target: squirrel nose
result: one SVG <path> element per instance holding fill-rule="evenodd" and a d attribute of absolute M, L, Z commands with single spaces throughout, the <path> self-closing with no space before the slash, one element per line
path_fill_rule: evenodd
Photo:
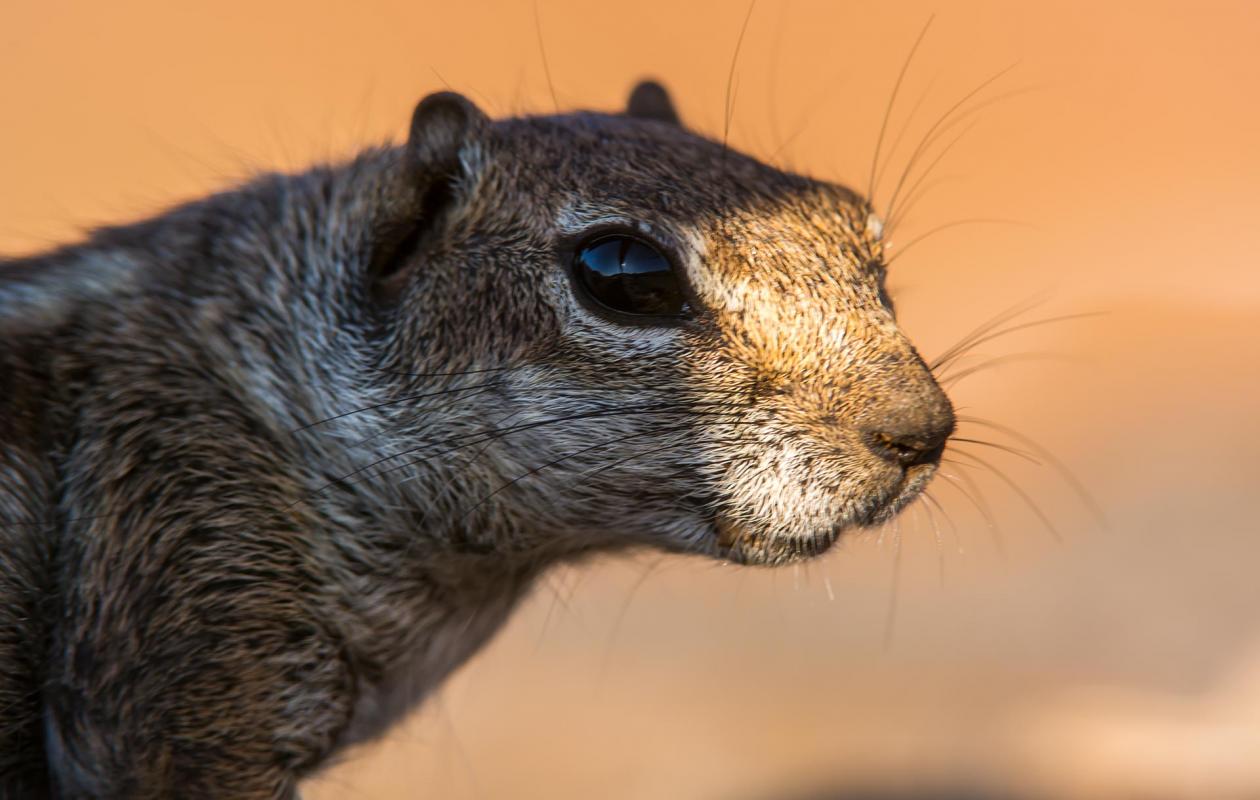
<path fill-rule="evenodd" d="M 938 462 L 947 441 L 954 431 L 955 425 L 953 410 L 943 394 L 939 394 L 939 401 L 904 410 L 893 418 L 869 427 L 863 431 L 866 444 L 875 454 L 888 461 L 907 468 L 913 466 Z"/>
<path fill-rule="evenodd" d="M 945 443 L 952 431 L 952 424 L 948 429 L 942 428 L 915 434 L 901 435 L 884 431 L 870 431 L 865 434 L 867 446 L 876 454 L 888 461 L 907 467 L 936 462 L 943 452 Z"/>

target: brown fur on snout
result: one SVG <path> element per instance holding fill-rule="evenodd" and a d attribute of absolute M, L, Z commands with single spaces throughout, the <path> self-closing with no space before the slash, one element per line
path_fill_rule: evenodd
<path fill-rule="evenodd" d="M 293 797 L 299 781 L 344 747 L 379 734 L 490 638 L 542 569 L 592 553 L 644 546 L 773 565 L 820 552 L 844 531 L 894 513 L 931 477 L 931 453 L 912 463 L 915 437 L 949 433 L 950 406 L 897 326 L 883 290 L 879 234 L 866 202 L 846 189 L 768 167 L 683 128 L 663 89 L 640 90 L 628 116 L 584 113 L 488 121 L 467 100 L 444 93 L 418 107 L 407 145 L 368 150 L 347 164 L 271 176 L 41 256 L 0 264 L 0 340 L 19 343 L 0 350 L 0 722 L 0 797 Z M 685 314 L 651 322 L 603 314 L 575 278 L 574 252 L 609 232 L 637 239 L 667 260 L 687 301 Z M 904 449 L 872 448 L 873 433 Z"/>

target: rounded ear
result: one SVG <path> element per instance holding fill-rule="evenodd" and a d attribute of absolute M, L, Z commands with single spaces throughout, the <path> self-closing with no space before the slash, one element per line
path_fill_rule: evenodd
<path fill-rule="evenodd" d="M 627 102 L 626 115 L 633 118 L 662 121 L 676 125 L 682 124 L 667 90 L 660 83 L 650 80 L 642 80 L 634 87 Z"/>
<path fill-rule="evenodd" d="M 487 117 L 470 101 L 455 92 L 439 92 L 423 97 L 413 112 L 408 140 L 404 148 L 405 172 L 399 175 L 410 198 L 390 208 L 389 218 L 379 226 L 368 270 L 372 295 L 379 302 L 388 303 L 400 296 L 421 252 L 443 217 L 458 201 L 455 187 L 467 176 L 463 174 L 469 162 L 460 158 L 467 155 L 466 148 L 480 139 L 489 123 Z"/>
<path fill-rule="evenodd" d="M 469 142 L 479 138 L 489 121 L 484 113 L 466 98 L 456 92 L 436 92 L 420 100 L 413 113 L 406 150 L 410 163 L 421 173 L 450 173 L 458 168 L 460 151 Z"/>

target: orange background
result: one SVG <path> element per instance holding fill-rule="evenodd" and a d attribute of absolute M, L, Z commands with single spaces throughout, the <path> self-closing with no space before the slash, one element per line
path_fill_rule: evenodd
<path fill-rule="evenodd" d="M 956 220 L 1001 218 L 1015 224 L 957 225 L 918 243 L 892 269 L 902 322 L 929 357 L 1001 310 L 1033 297 L 1045 301 L 1028 318 L 1104 310 L 1107 314 L 1033 329 L 984 345 L 981 356 L 1035 355 L 964 379 L 952 391 L 956 404 L 1051 444 L 1103 506 L 1110 524 L 1100 527 L 1055 472 L 989 446 L 970 445 L 1028 493 L 1063 535 L 1058 543 L 1008 485 L 976 471 L 1000 525 L 1000 547 L 973 506 L 942 480 L 932 489 L 952 522 L 919 506 L 905 514 L 900 535 L 858 537 L 810 566 L 769 573 L 651 555 L 557 571 L 499 638 L 408 723 L 307 786 L 308 798 L 776 798 L 823 791 L 966 788 L 1062 797 L 1235 798 L 1260 796 L 1260 541 L 1255 512 L 1260 374 L 1260 54 L 1260 6 L 1244 3 L 762 3 L 755 6 L 737 66 L 731 142 L 765 158 L 864 189 L 882 113 L 907 50 L 933 9 L 938 13 L 894 110 L 889 145 L 921 98 L 877 201 L 937 115 L 992 74 L 1019 62 L 978 99 L 999 96 L 936 171 L 942 179 L 894 236 L 894 245 Z M 552 110 L 530 3 L 8 3 L 0 16 L 0 251 L 16 254 L 70 239 L 88 225 L 136 218 L 264 169 L 292 169 L 402 134 L 413 103 L 449 83 L 496 115 Z M 668 83 L 689 124 L 720 137 L 728 73 L 746 6 L 730 2 L 594 4 L 540 0 L 537 13 L 559 105 L 616 109 L 635 78 L 652 73 Z M 968 434 L 1017 444 L 976 427 Z"/>

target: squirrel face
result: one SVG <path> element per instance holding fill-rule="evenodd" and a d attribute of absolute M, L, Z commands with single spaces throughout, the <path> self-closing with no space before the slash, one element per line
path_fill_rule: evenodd
<path fill-rule="evenodd" d="M 824 551 L 845 529 L 884 522 L 912 500 L 930 479 L 954 424 L 952 406 L 898 326 L 885 289 L 879 221 L 865 201 L 847 189 L 774 169 L 682 128 L 663 89 L 647 83 L 635 91 L 626 115 L 578 114 L 490 122 L 458 95 L 434 95 L 418 107 L 408 148 L 423 183 L 440 186 L 440 202 L 431 203 L 417 266 L 382 280 L 395 308 L 397 362 L 416 374 L 452 360 L 497 371 L 489 422 L 510 433 L 492 441 L 476 467 L 494 485 L 480 501 L 541 547 L 647 545 L 752 563 L 779 564 Z M 406 343 L 425 341 L 425 358 L 409 362 Z"/>

